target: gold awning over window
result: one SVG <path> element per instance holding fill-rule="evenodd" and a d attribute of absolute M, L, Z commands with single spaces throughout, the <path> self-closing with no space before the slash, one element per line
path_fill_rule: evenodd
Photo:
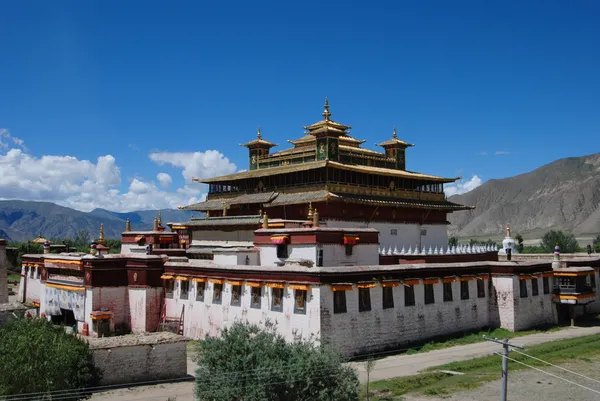
<path fill-rule="evenodd" d="M 208 280 L 204 277 L 195 277 L 191 279 L 193 280 L 191 281 L 202 283 L 206 282 Z"/>
<path fill-rule="evenodd" d="M 310 288 L 310 286 L 303 284 L 289 284 L 289 288 L 293 290 L 299 290 L 308 291 Z"/>
<path fill-rule="evenodd" d="M 262 287 L 262 283 L 258 282 L 254 282 L 246 281 L 246 283 L 245 283 L 247 287 L 253 287 L 257 288 Z"/>
<path fill-rule="evenodd" d="M 384 287 L 397 287 L 399 286 L 399 282 L 397 281 L 383 281 L 385 282 L 381 282 L 381 286 Z"/>
<path fill-rule="evenodd" d="M 285 284 L 284 283 L 270 282 L 271 283 L 267 283 L 266 286 L 272 288 L 277 288 L 281 289 L 285 288 Z"/>
<path fill-rule="evenodd" d="M 416 285 L 420 284 L 420 280 L 418 279 L 410 279 L 406 280 L 403 280 L 403 284 L 406 285 Z"/>
<path fill-rule="evenodd" d="M 282 235 L 280 236 L 274 236 L 270 237 L 271 243 L 274 244 L 284 244 L 288 242 L 289 236 L 287 235 Z"/>
<path fill-rule="evenodd" d="M 470 281 L 476 279 L 472 276 L 461 276 L 460 279 L 461 283 L 463 281 Z"/>
<path fill-rule="evenodd" d="M 227 280 L 227 283 L 233 286 L 240 286 L 242 285 L 242 281 L 231 280 Z"/>
<path fill-rule="evenodd" d="M 212 278 L 208 280 L 210 281 L 209 282 L 213 283 L 214 284 L 223 284 L 223 279 Z"/>
<path fill-rule="evenodd" d="M 423 282 L 425 284 L 435 284 L 439 282 L 439 279 L 435 278 L 431 278 L 427 279 L 424 279 Z"/>
<path fill-rule="evenodd" d="M 456 277 L 446 277 L 442 279 L 442 282 L 445 283 L 450 283 L 455 282 L 457 281 Z"/>
<path fill-rule="evenodd" d="M 165 280 L 169 280 L 175 278 L 171 275 L 167 275 L 165 274 L 161 276 L 161 279 Z"/>
<path fill-rule="evenodd" d="M 353 288 L 352 285 L 341 284 L 339 285 L 331 285 L 332 292 L 333 291 L 352 291 Z"/>
<path fill-rule="evenodd" d="M 357 287 L 360 288 L 372 288 L 376 287 L 376 285 L 373 281 L 373 283 L 361 283 L 357 284 Z"/>
<path fill-rule="evenodd" d="M 178 276 L 177 275 L 176 280 L 184 281 L 188 281 L 189 279 L 188 277 L 182 276 Z"/>

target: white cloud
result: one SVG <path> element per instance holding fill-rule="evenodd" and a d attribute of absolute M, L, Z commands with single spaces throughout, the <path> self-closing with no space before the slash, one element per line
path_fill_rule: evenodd
<path fill-rule="evenodd" d="M 11 145 L 16 146 L 22 149 L 26 149 L 25 145 L 23 140 L 17 137 L 12 136 L 8 129 L 4 128 L 0 128 L 0 149 L 8 149 Z"/>
<path fill-rule="evenodd" d="M 488 152 L 484 151 L 480 152 L 479 151 L 478 155 L 484 156 L 488 155 Z"/>
<path fill-rule="evenodd" d="M 162 187 L 166 188 L 170 186 L 172 182 L 172 179 L 170 175 L 166 173 L 162 172 L 158 174 L 157 175 L 157 179 L 161 185 Z"/>
<path fill-rule="evenodd" d="M 127 211 L 166 208 L 171 208 L 198 202 L 204 199 L 201 185 L 185 186 L 169 192 L 161 189 L 153 182 L 149 182 L 136 178 L 132 179 L 126 191 L 122 191 L 117 188 L 122 183 L 121 172 L 113 155 L 99 156 L 95 162 L 70 156 L 45 155 L 40 157 L 33 156 L 20 149 L 9 147 L 14 138 L 5 129 L 0 137 L 2 148 L 7 149 L 6 153 L 0 153 L 0 199 L 15 199 L 48 201 L 84 211 L 89 211 L 99 207 L 115 211 Z M 172 180 L 168 174 L 161 173 L 157 175 L 157 182 L 164 187 L 166 183 L 171 184 Z"/>
<path fill-rule="evenodd" d="M 496 151 L 495 154 L 498 155 L 508 155 L 512 153 L 508 151 L 507 151 Z"/>
<path fill-rule="evenodd" d="M 471 179 L 467 181 L 461 180 L 457 182 L 450 184 L 444 186 L 444 191 L 447 196 L 462 194 L 470 191 L 476 188 L 482 184 L 482 180 L 477 175 L 473 175 Z"/>
<path fill-rule="evenodd" d="M 205 178 L 234 173 L 236 170 L 236 165 L 231 162 L 228 158 L 218 151 L 214 150 L 208 150 L 204 152 L 158 152 L 150 153 L 149 157 L 154 162 L 160 165 L 168 164 L 183 169 L 182 174 L 187 183 L 191 182 L 193 178 Z"/>

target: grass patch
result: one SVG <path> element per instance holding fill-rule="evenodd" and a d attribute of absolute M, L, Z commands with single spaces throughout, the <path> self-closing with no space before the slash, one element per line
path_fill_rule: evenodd
<path fill-rule="evenodd" d="M 457 391 L 473 389 L 488 381 L 496 380 L 501 378 L 501 356 L 493 355 L 465 361 L 455 362 L 429 369 L 430 373 L 373 382 L 369 385 L 372 392 L 371 401 L 395 400 L 397 396 L 413 392 L 443 397 Z M 593 358 L 600 356 L 600 334 L 550 342 L 526 348 L 524 352 L 531 355 L 552 363 L 559 363 L 577 360 L 586 363 L 594 363 Z M 516 353 L 511 353 L 510 358 L 538 367 L 547 367 L 546 364 Z M 527 369 L 522 365 L 509 361 L 509 371 Z M 447 370 L 461 372 L 465 375 L 451 375 L 434 371 L 439 370 Z M 384 398 L 379 398 L 376 394 L 386 394 Z M 363 399 L 365 395 L 363 390 Z"/>
<path fill-rule="evenodd" d="M 13 273 L 9 273 L 8 275 L 8 279 L 6 279 L 10 282 L 15 282 L 13 281 L 20 282 L 21 275 Z"/>

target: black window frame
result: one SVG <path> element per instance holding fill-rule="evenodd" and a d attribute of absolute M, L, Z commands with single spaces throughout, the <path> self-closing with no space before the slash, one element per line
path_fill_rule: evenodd
<path fill-rule="evenodd" d="M 364 312 L 371 311 L 371 305 L 370 288 L 358 288 L 358 306 L 359 312 Z"/>
<path fill-rule="evenodd" d="M 385 286 L 387 287 L 382 287 L 382 307 L 383 309 L 387 309 L 394 308 L 393 290 L 394 286 Z"/>
<path fill-rule="evenodd" d="M 333 304 L 334 314 L 342 313 L 346 313 L 347 311 L 346 292 L 342 290 L 343 291 L 334 291 L 333 294 Z"/>
<path fill-rule="evenodd" d="M 294 292 L 294 313 L 297 314 L 306 314 L 307 304 L 306 306 L 307 298 L 307 290 L 295 289 Z M 299 306 L 299 300 L 303 301 L 302 302 L 302 306 Z"/>
<path fill-rule="evenodd" d="M 461 280 L 460 283 L 461 283 L 460 286 L 461 300 L 468 300 L 470 299 L 469 280 Z"/>
<path fill-rule="evenodd" d="M 484 298 L 486 297 L 485 284 L 485 280 L 483 279 L 477 279 L 477 297 L 480 298 Z"/>
<path fill-rule="evenodd" d="M 404 302 L 405 306 L 415 306 L 416 302 L 415 301 L 415 296 L 414 285 L 410 284 L 412 285 L 404 285 Z"/>
<path fill-rule="evenodd" d="M 169 279 L 165 280 L 165 298 L 169 299 L 173 299 L 175 291 L 175 280 L 173 279 Z"/>
<path fill-rule="evenodd" d="M 282 288 L 276 288 L 272 287 L 271 290 L 271 311 L 282 312 L 283 310 L 283 297 L 284 289 Z"/>
<path fill-rule="evenodd" d="M 280 259 L 285 259 L 289 257 L 288 243 L 283 243 L 281 244 L 277 244 L 277 257 Z"/>
<path fill-rule="evenodd" d="M 206 285 L 206 283 L 204 282 L 196 282 L 196 301 L 201 302 L 203 302 L 205 297 Z"/>
<path fill-rule="evenodd" d="M 230 304 L 233 306 L 241 306 L 242 292 L 242 286 L 240 285 L 231 285 L 231 300 Z M 237 292 L 237 299 L 234 298 L 234 296 Z"/>
<path fill-rule="evenodd" d="M 424 283 L 424 303 L 427 305 L 431 304 L 435 304 L 434 287 L 434 285 L 430 283 L 426 283 L 425 285 Z"/>
<path fill-rule="evenodd" d="M 545 276 L 543 277 L 542 278 L 543 290 L 543 294 L 550 294 L 550 286 L 549 277 Z"/>
<path fill-rule="evenodd" d="M 256 287 L 252 286 L 251 289 L 250 307 L 256 309 L 261 309 L 262 293 L 262 287 Z"/>
<path fill-rule="evenodd" d="M 443 285 L 443 301 L 446 302 L 453 302 L 453 293 L 452 282 L 444 282 Z"/>
<path fill-rule="evenodd" d="M 190 286 L 189 280 L 177 280 L 180 282 L 179 287 L 179 299 L 186 300 L 190 299 L 189 298 Z M 185 290 L 184 292 L 184 288 L 185 286 Z"/>
<path fill-rule="evenodd" d="M 531 279 L 532 289 L 532 296 L 538 296 L 539 294 L 539 287 L 538 280 L 537 278 L 533 278 Z"/>
<path fill-rule="evenodd" d="M 213 298 L 212 303 L 215 304 L 220 304 L 222 303 L 223 293 L 223 284 L 221 283 L 214 283 L 213 286 Z"/>
<path fill-rule="evenodd" d="M 527 280 L 520 279 L 519 281 L 520 297 L 521 298 L 527 298 L 528 296 L 527 285 Z"/>
<path fill-rule="evenodd" d="M 353 254 L 353 245 L 351 244 L 346 244 L 345 247 L 345 255 L 348 256 L 352 256 Z"/>

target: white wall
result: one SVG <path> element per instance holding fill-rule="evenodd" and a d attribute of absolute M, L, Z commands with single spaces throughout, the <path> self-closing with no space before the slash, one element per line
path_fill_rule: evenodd
<path fill-rule="evenodd" d="M 379 244 L 359 244 L 353 246 L 353 254 L 347 257 L 345 245 L 341 244 L 326 244 L 322 245 L 323 253 L 323 266 L 342 266 L 365 265 L 375 265 L 379 264 Z M 317 245 L 311 244 L 302 244 L 294 245 L 288 245 L 289 259 L 304 259 L 312 261 L 316 267 L 317 261 Z M 277 245 L 260 245 L 260 257 L 261 265 L 266 266 L 275 266 L 276 262 L 282 262 L 286 259 L 281 259 L 277 258 Z"/>
<path fill-rule="evenodd" d="M 514 315 L 515 319 L 513 331 L 525 330 L 536 326 L 557 324 L 558 320 L 556 306 L 552 300 L 552 279 L 550 279 L 550 294 L 543 294 L 543 278 L 538 278 L 538 283 L 539 295 L 533 297 L 532 290 L 532 279 L 522 280 L 526 283 L 527 289 L 527 298 L 520 298 L 520 285 L 518 277 L 514 277 L 513 282 L 515 286 L 513 291 L 514 297 Z"/>
<path fill-rule="evenodd" d="M 244 252 L 222 251 L 219 252 L 215 252 L 214 257 L 214 263 L 218 265 L 246 265 L 246 256 L 249 260 L 248 265 L 259 265 L 259 252 Z"/>
<path fill-rule="evenodd" d="M 186 342 L 175 342 L 173 343 L 163 343 L 123 346 L 116 346 L 109 348 L 92 348 L 94 363 L 102 372 L 101 385 L 107 385 L 122 384 L 151 381 L 156 380 L 179 379 L 187 376 L 187 357 Z"/>
<path fill-rule="evenodd" d="M 371 228 L 379 230 L 379 239 L 381 246 L 390 247 L 398 246 L 399 250 L 404 245 L 407 249 L 410 245 L 413 248 L 419 244 L 426 247 L 447 246 L 448 242 L 447 227 L 445 224 L 428 225 L 372 222 L 371 223 L 354 221 L 332 220 L 326 220 L 327 227 L 356 228 Z M 426 230 L 426 235 L 421 237 L 421 229 Z M 392 229 L 397 230 L 397 235 L 390 234 Z"/>
<path fill-rule="evenodd" d="M 220 230 L 196 230 L 192 232 L 192 241 L 246 241 L 253 242 L 254 238 L 254 231 L 252 230 L 218 231 Z"/>
<path fill-rule="evenodd" d="M 514 286 L 515 276 L 493 276 L 492 279 L 495 292 L 495 300 L 496 306 L 492 312 L 497 316 L 493 318 L 493 322 L 500 327 L 513 331 L 515 327 L 515 323 L 514 290 L 515 290 Z"/>
<path fill-rule="evenodd" d="M 470 299 L 460 300 L 460 282 L 452 283 L 453 291 L 453 302 L 443 302 L 443 283 L 433 284 L 435 304 L 424 304 L 424 284 L 414 285 L 415 293 L 415 306 L 405 306 L 404 293 L 404 286 L 393 287 L 394 308 L 383 309 L 383 288 L 379 285 L 370 289 L 371 303 L 371 311 L 358 312 L 358 288 L 354 287 L 352 291 L 346 291 L 346 300 L 347 312 L 335 314 L 333 307 L 333 292 L 330 286 L 325 285 L 321 286 L 321 328 L 323 338 L 328 338 L 346 354 L 360 354 L 398 347 L 408 343 L 422 341 L 435 336 L 449 334 L 467 330 L 478 329 L 488 325 L 488 293 L 486 280 L 486 298 L 477 298 L 476 280 L 469 281 Z"/>
<path fill-rule="evenodd" d="M 307 338 L 313 335 L 318 335 L 320 328 L 320 287 L 313 287 L 307 292 L 306 309 L 306 314 L 294 313 L 294 290 L 290 290 L 287 286 L 284 290 L 283 308 L 281 312 L 271 310 L 271 287 L 262 286 L 261 309 L 251 308 L 251 287 L 242 286 L 241 306 L 231 305 L 231 285 L 225 282 L 221 304 L 213 304 L 214 284 L 207 282 L 203 301 L 196 301 L 196 283 L 191 281 L 189 299 L 185 300 L 180 299 L 179 288 L 179 283 L 176 279 L 176 291 L 173 299 L 166 299 L 167 309 L 167 317 L 175 319 L 179 319 L 183 305 L 185 305 L 184 324 L 184 336 L 195 339 L 201 339 L 208 335 L 215 336 L 219 335 L 222 329 L 230 326 L 236 321 L 247 321 L 251 323 L 262 324 L 267 320 L 277 323 L 278 330 L 288 341 L 292 341 L 295 335 Z"/>

